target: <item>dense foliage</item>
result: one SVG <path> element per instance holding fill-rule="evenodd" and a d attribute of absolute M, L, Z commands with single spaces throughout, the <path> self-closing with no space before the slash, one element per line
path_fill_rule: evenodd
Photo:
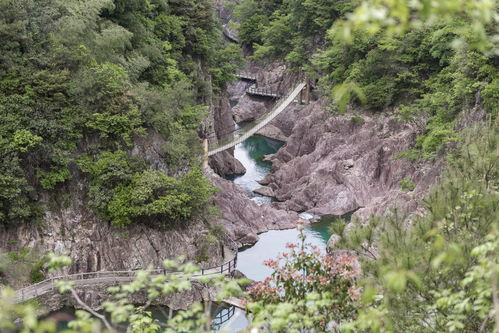
<path fill-rule="evenodd" d="M 169 180 L 150 171 L 149 162 L 141 159 L 140 154 L 130 155 L 137 137 L 159 133 L 163 142 L 160 154 L 171 176 L 185 173 L 189 164 L 195 165 L 201 150 L 197 132 L 214 90 L 219 90 L 232 76 L 239 54 L 234 47 L 223 45 L 211 1 L 109 0 L 62 1 L 56 0 L 0 0 L 0 152 L 0 224 L 38 220 L 42 212 L 37 202 L 42 194 L 60 190 L 80 179 L 81 171 L 91 176 L 89 201 L 109 218 L 109 205 L 115 207 L 123 204 L 118 197 L 126 192 L 138 191 L 139 183 L 156 193 L 142 202 L 128 202 L 133 212 L 114 212 L 117 225 L 124 225 L 134 216 L 163 215 L 164 219 L 187 217 L 196 212 L 209 191 L 199 172 L 190 173 L 188 182 L 200 184 L 199 193 L 182 181 Z M 171 212 L 166 208 L 155 209 L 150 206 L 166 195 L 178 198 Z M 151 184 L 147 179 L 152 177 L 167 185 Z"/>
<path fill-rule="evenodd" d="M 395 109 L 405 121 L 411 121 L 418 125 L 421 133 L 412 152 L 404 156 L 411 158 L 432 158 L 444 143 L 455 138 L 455 130 L 459 113 L 479 103 L 489 112 L 493 113 L 497 110 L 499 97 L 499 49 L 497 41 L 499 21 L 493 3 L 465 3 L 443 1 L 432 7 L 425 1 L 366 1 L 354 11 L 359 2 L 355 0 L 335 1 L 314 0 L 298 1 L 266 1 L 244 0 L 234 13 L 240 20 L 240 39 L 254 48 L 254 58 L 263 61 L 285 59 L 293 71 L 306 68 L 309 79 L 318 82 L 324 97 L 329 98 L 344 111 L 348 102 L 375 111 Z"/>

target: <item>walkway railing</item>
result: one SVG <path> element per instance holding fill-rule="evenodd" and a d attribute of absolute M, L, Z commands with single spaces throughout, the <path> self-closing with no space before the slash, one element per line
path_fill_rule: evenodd
<path fill-rule="evenodd" d="M 235 308 L 234 306 L 230 306 L 230 307 L 223 309 L 212 319 L 211 328 L 211 329 L 216 331 L 220 330 L 221 326 L 230 320 L 233 316 L 235 312 Z"/>
<path fill-rule="evenodd" d="M 235 73 L 235 76 L 240 79 L 251 81 L 255 81 L 257 80 L 256 75 L 252 74 L 251 73 L 239 70 L 238 69 Z"/>
<path fill-rule="evenodd" d="M 208 157 L 218 153 L 233 147 L 238 144 L 241 143 L 248 138 L 256 133 L 276 117 L 283 111 L 285 110 L 288 105 L 292 103 L 295 99 L 305 87 L 307 83 L 304 82 L 300 83 L 285 96 L 278 101 L 270 112 L 264 115 L 264 116 L 240 131 L 240 137 L 232 138 L 231 141 L 225 144 L 221 143 L 216 147 L 208 151 Z"/>
<path fill-rule="evenodd" d="M 76 285 L 97 285 L 110 282 L 117 282 L 121 283 L 130 282 L 134 280 L 140 270 L 131 270 L 127 271 L 105 271 L 82 273 L 53 277 L 40 282 L 21 289 L 16 290 L 16 302 L 19 303 L 44 295 L 57 289 L 55 281 L 61 280 L 75 282 Z M 237 261 L 237 249 L 232 259 L 218 266 L 203 268 L 194 274 L 193 277 L 213 275 L 229 274 L 236 269 Z M 149 271 L 152 276 L 181 273 L 177 271 L 171 271 L 164 269 L 154 269 Z"/>
<path fill-rule="evenodd" d="M 268 97 L 281 98 L 281 95 L 278 90 L 271 89 L 267 88 L 257 88 L 253 85 L 246 90 L 246 93 L 253 95 L 263 96 Z"/>

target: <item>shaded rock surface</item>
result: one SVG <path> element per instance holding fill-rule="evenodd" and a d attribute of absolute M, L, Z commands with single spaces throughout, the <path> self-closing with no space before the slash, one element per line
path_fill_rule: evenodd
<path fill-rule="evenodd" d="M 274 192 L 273 192 L 272 188 L 264 186 L 264 187 L 257 188 L 257 189 L 252 192 L 265 196 L 269 197 L 273 197 L 274 196 Z"/>
<path fill-rule="evenodd" d="M 209 165 L 217 174 L 222 175 L 242 175 L 247 171 L 240 161 L 234 158 L 234 148 L 230 149 L 211 156 L 209 160 Z"/>

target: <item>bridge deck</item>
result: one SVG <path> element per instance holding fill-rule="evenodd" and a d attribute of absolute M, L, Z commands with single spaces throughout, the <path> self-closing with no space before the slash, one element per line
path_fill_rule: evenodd
<path fill-rule="evenodd" d="M 265 115 L 264 118 L 259 121 L 249 129 L 245 133 L 234 139 L 230 142 L 208 151 L 208 157 L 233 147 L 238 144 L 242 142 L 256 133 L 286 109 L 287 106 L 292 103 L 306 85 L 306 83 L 299 83 L 286 97 L 281 99 L 274 107 L 273 110 Z"/>
<path fill-rule="evenodd" d="M 252 81 L 257 81 L 256 75 L 247 72 L 241 71 L 236 71 L 235 76 L 236 77 L 243 80 Z"/>
<path fill-rule="evenodd" d="M 246 91 L 246 93 L 253 95 L 268 97 L 279 98 L 281 97 L 281 94 L 275 90 L 271 89 L 263 88 L 257 88 L 253 86 L 250 86 Z"/>
<path fill-rule="evenodd" d="M 232 298 L 225 299 L 223 302 L 229 305 L 231 305 L 240 309 L 245 310 L 246 308 L 244 299 L 237 298 L 235 297 L 230 297 Z"/>

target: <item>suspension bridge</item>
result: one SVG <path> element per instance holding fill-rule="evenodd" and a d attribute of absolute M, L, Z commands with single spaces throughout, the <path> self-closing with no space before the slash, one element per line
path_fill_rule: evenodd
<path fill-rule="evenodd" d="M 255 122 L 240 130 L 229 142 L 225 143 L 224 142 L 217 144 L 219 145 L 208 150 L 208 143 L 205 139 L 205 155 L 208 157 L 231 148 L 244 141 L 256 133 L 283 112 L 298 96 L 307 85 L 304 81 L 296 85 L 286 96 L 280 98 L 271 110 Z"/>

